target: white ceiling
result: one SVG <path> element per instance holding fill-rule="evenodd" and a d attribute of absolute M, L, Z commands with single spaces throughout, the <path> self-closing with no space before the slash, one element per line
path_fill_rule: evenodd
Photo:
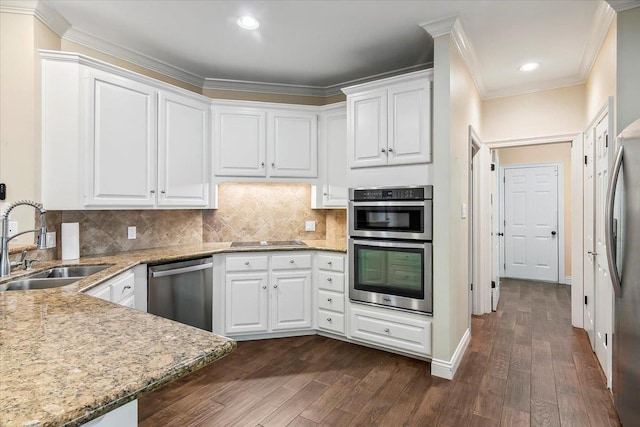
<path fill-rule="evenodd" d="M 613 11 L 601 0 L 483 1 L 226 1 L 64 0 L 48 0 L 46 4 L 57 11 L 72 27 L 64 34 L 66 38 L 133 61 L 171 71 L 182 80 L 203 84 L 209 87 L 223 87 L 234 82 L 224 82 L 217 79 L 279 84 L 284 91 L 292 86 L 302 92 L 339 87 L 347 82 L 403 69 L 424 68 L 433 60 L 433 41 L 420 25 L 457 15 L 466 35 L 465 58 L 484 98 L 507 95 L 583 83 L 613 17 Z M 239 28 L 235 21 L 242 14 L 252 14 L 262 22 L 260 28 L 253 32 Z M 538 61 L 543 65 L 536 71 L 526 74 L 519 71 L 519 66 L 528 61 Z"/>

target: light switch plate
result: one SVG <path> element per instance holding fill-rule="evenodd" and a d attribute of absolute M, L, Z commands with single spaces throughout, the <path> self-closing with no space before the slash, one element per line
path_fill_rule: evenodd
<path fill-rule="evenodd" d="M 49 248 L 55 248 L 56 246 L 56 232 L 47 232 L 46 235 L 46 247 Z"/>
<path fill-rule="evenodd" d="M 305 231 L 315 231 L 316 229 L 316 222 L 314 221 L 305 221 Z"/>
<path fill-rule="evenodd" d="M 136 239 L 136 233 L 137 235 L 136 226 L 129 226 L 128 229 L 128 233 L 127 235 L 128 239 Z"/>
<path fill-rule="evenodd" d="M 9 221 L 8 224 L 8 236 L 10 237 L 16 235 L 18 232 L 18 221 Z"/>

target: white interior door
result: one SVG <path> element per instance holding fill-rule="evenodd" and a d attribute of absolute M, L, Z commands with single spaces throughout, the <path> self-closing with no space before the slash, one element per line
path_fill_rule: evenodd
<path fill-rule="evenodd" d="M 601 122 L 596 126 L 595 137 L 596 167 L 595 208 L 595 264 L 595 351 L 609 384 L 611 383 L 612 359 L 611 335 L 613 320 L 613 290 L 609 275 L 606 253 L 605 226 L 605 216 L 606 196 L 609 178 L 608 173 L 608 133 L 609 123 L 608 116 L 605 116 Z"/>
<path fill-rule="evenodd" d="M 492 249 L 492 260 L 491 279 L 492 283 L 491 302 L 492 311 L 496 311 L 500 296 L 500 242 L 501 238 L 500 225 L 500 196 L 499 198 L 500 179 L 498 171 L 500 170 L 500 163 L 497 151 L 493 149 L 492 154 L 492 163 L 493 167 L 492 176 L 491 207 L 492 241 L 491 245 Z"/>
<path fill-rule="evenodd" d="M 558 282 L 558 166 L 533 166 L 531 167 L 515 167 L 505 168 L 505 252 L 506 262 L 505 277 Z"/>
<path fill-rule="evenodd" d="M 584 197 L 583 213 L 584 217 L 583 227 L 584 243 L 584 259 L 583 263 L 584 267 L 583 277 L 584 307 L 583 322 L 591 343 L 592 349 L 595 349 L 595 339 L 594 337 L 595 325 L 595 239 L 594 235 L 595 231 L 595 178 L 595 162 L 594 139 L 594 130 L 592 129 L 585 133 L 584 144 L 584 154 L 585 158 L 584 173 L 584 185 L 583 189 Z"/>

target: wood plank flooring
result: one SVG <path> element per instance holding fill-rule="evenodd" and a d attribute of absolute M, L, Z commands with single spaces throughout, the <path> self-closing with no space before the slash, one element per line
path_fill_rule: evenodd
<path fill-rule="evenodd" d="M 472 318 L 472 339 L 454 380 L 449 381 L 431 376 L 429 363 L 318 336 L 239 342 L 237 351 L 225 358 L 140 399 L 139 404 L 139 425 L 143 427 L 160 426 L 427 426 L 616 426 L 620 424 L 602 373 L 583 330 L 572 328 L 570 322 L 570 288 L 566 286 L 504 279 L 498 312 Z"/>

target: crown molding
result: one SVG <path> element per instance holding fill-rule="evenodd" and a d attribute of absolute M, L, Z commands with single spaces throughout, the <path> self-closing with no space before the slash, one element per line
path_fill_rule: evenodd
<path fill-rule="evenodd" d="M 458 16 L 451 16 L 441 19 L 421 24 L 419 25 L 433 38 L 434 38 L 449 34 L 451 33 L 458 18 Z"/>
<path fill-rule="evenodd" d="M 198 75 L 130 49 L 115 44 L 92 35 L 76 28 L 72 27 L 65 34 L 63 38 L 70 41 L 135 64 L 164 75 L 201 88 L 204 84 L 204 77 Z"/>
<path fill-rule="evenodd" d="M 503 140 L 484 142 L 484 145 L 491 149 L 494 149 L 535 145 L 570 142 L 574 140 L 579 134 L 558 134 L 560 135 L 555 135 L 507 140 Z"/>
<path fill-rule="evenodd" d="M 582 82 L 586 81 L 593 66 L 611 25 L 615 17 L 615 11 L 605 2 L 601 2 L 596 10 L 591 27 L 591 32 L 588 34 L 577 73 L 577 79 Z"/>
<path fill-rule="evenodd" d="M 498 98 L 524 95 L 544 91 L 569 87 L 579 85 L 586 83 L 586 80 L 579 81 L 575 76 L 569 76 L 556 79 L 548 80 L 528 85 L 520 85 L 513 87 L 509 87 L 493 90 L 488 90 L 483 94 L 481 96 L 482 100 L 488 100 Z"/>
<path fill-rule="evenodd" d="M 50 29 L 56 34 L 61 37 L 71 26 L 57 11 L 42 1 L 32 0 L 4 0 L 0 2 L 0 12 L 5 13 L 9 13 L 30 15 L 34 16 Z"/>
<path fill-rule="evenodd" d="M 470 75 L 475 84 L 476 88 L 481 96 L 487 92 L 486 84 L 480 68 L 479 63 L 471 42 L 465 32 L 461 21 L 458 18 L 454 23 L 451 34 L 460 54 L 468 69 Z"/>
<path fill-rule="evenodd" d="M 616 13 L 619 13 L 633 8 L 640 7 L 640 0 L 606 0 L 606 1 Z"/>

